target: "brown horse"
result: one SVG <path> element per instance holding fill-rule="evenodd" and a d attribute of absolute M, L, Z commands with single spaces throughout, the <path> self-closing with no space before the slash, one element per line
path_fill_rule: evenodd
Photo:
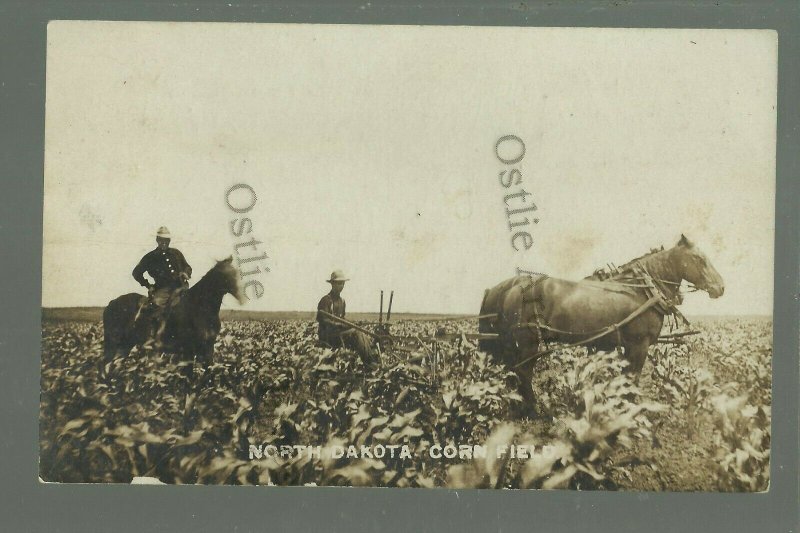
<path fill-rule="evenodd" d="M 220 329 L 219 311 L 224 294 L 232 294 L 241 304 L 244 298 L 239 282 L 239 274 L 230 257 L 218 263 L 192 287 L 184 291 L 179 302 L 169 311 L 163 336 L 165 352 L 177 354 L 185 361 L 196 357 L 200 363 L 209 363 L 213 354 L 215 341 Z M 148 339 L 149 325 L 136 323 L 135 319 L 141 305 L 145 303 L 147 297 L 134 293 L 129 293 L 112 300 L 103 312 L 104 336 L 104 354 L 107 362 L 117 357 L 126 356 L 134 346 L 143 344 Z"/>
<path fill-rule="evenodd" d="M 480 315 L 494 315 L 480 320 L 479 332 L 499 334 L 496 339 L 481 340 L 480 347 L 508 366 L 519 376 L 521 394 L 531 408 L 535 405 L 531 381 L 540 343 L 577 343 L 596 337 L 587 347 L 608 351 L 621 346 L 628 363 L 627 371 L 640 375 L 650 346 L 657 341 L 666 315 L 670 313 L 671 306 L 680 303 L 679 287 L 684 280 L 707 292 L 711 298 L 719 298 L 724 292 L 724 281 L 704 254 L 682 234 L 680 241 L 671 249 L 654 251 L 621 267 L 607 279 L 600 280 L 595 276 L 576 282 L 541 275 L 512 277 L 485 292 Z M 654 291 L 645 287 L 648 278 L 658 288 Z M 651 297 L 654 293 L 663 297 L 666 303 Z"/>

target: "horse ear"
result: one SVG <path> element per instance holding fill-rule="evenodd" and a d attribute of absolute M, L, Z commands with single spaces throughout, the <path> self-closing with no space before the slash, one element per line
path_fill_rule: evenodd
<path fill-rule="evenodd" d="M 678 243 L 679 246 L 691 247 L 692 245 L 690 241 L 686 238 L 684 234 L 681 234 L 681 238 Z"/>

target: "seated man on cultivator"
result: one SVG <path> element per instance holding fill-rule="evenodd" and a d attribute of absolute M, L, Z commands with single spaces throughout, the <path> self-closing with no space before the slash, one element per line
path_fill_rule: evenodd
<path fill-rule="evenodd" d="M 346 311 L 346 304 L 341 295 L 345 282 L 349 280 L 341 270 L 334 270 L 327 281 L 331 286 L 331 291 L 320 299 L 317 308 L 317 314 L 319 346 L 334 348 L 348 348 L 358 353 L 364 363 L 367 364 L 374 359 L 371 339 L 365 334 L 347 325 L 332 318 L 328 314 L 344 320 Z"/>
<path fill-rule="evenodd" d="M 321 313 L 323 311 L 340 318 L 344 318 L 346 311 L 346 301 L 340 296 L 346 281 L 349 281 L 341 270 L 335 270 L 327 281 L 331 286 L 330 292 L 322 297 L 318 304 L 317 309 L 318 310 L 316 319 L 319 324 L 318 334 L 319 336 L 319 344 L 334 348 L 338 348 L 343 346 L 341 334 L 348 330 L 347 326 L 337 322 Z"/>

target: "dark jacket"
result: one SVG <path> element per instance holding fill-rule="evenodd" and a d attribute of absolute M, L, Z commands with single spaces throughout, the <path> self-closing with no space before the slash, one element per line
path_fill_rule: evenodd
<path fill-rule="evenodd" d="M 346 305 L 345 300 L 339 296 L 329 293 L 322 297 L 318 304 L 318 313 L 316 319 L 319 323 L 319 340 L 335 347 L 341 344 L 338 333 L 348 328 L 322 315 L 319 311 L 324 311 L 338 317 L 345 318 Z"/>
<path fill-rule="evenodd" d="M 181 252 L 173 247 L 163 250 L 156 248 L 145 255 L 136 266 L 132 273 L 135 280 L 144 287 L 150 287 L 149 283 L 144 277 L 144 273 L 148 273 L 154 280 L 156 289 L 176 289 L 182 286 L 181 273 L 191 276 L 192 270 Z"/>

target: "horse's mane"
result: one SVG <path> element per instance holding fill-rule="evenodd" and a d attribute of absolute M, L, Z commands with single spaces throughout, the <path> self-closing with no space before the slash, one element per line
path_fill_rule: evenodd
<path fill-rule="evenodd" d="M 217 261 L 215 265 L 210 268 L 189 290 L 203 287 L 215 283 L 213 284 L 219 283 L 219 280 L 227 274 L 224 271 L 225 264 L 230 262 L 226 260 Z"/>
<path fill-rule="evenodd" d="M 639 261 L 647 257 L 649 257 L 660 252 L 665 251 L 663 244 L 662 246 L 650 249 L 650 251 L 642 255 L 630 260 L 617 268 L 618 271 L 623 272 L 631 269 L 632 266 Z"/>
<path fill-rule="evenodd" d="M 654 255 L 661 252 L 665 251 L 665 248 L 662 244 L 662 246 L 650 249 L 650 251 L 644 254 L 634 258 L 619 266 L 617 266 L 612 264 L 596 269 L 592 275 L 588 276 L 590 278 L 596 278 L 604 279 L 615 278 L 619 276 L 630 272 L 635 264 L 643 259 Z"/>

